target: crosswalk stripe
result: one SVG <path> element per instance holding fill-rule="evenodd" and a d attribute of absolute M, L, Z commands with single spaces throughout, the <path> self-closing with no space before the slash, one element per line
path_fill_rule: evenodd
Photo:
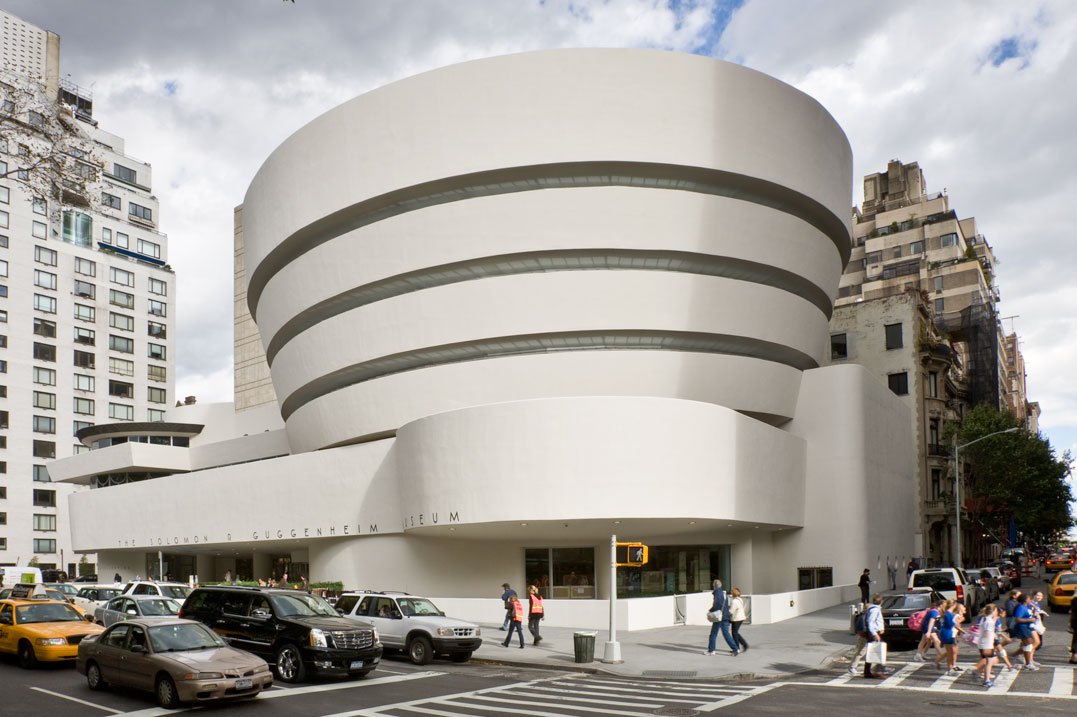
<path fill-rule="evenodd" d="M 587 679 L 587 684 L 606 684 L 618 686 L 630 685 L 643 686 L 650 688 L 657 686 L 695 692 L 703 692 L 722 691 L 737 688 L 696 683 L 652 680 L 642 681 L 627 679 Z"/>
<path fill-rule="evenodd" d="M 707 704 L 701 705 L 695 709 L 701 712 L 709 712 L 728 707 L 761 694 L 768 692 L 773 689 L 782 686 L 782 683 L 770 683 L 772 684 L 752 688 L 746 692 Z"/>
<path fill-rule="evenodd" d="M 690 693 L 671 691 L 649 690 L 642 688 L 631 688 L 629 689 L 596 685 L 594 686 L 588 685 L 588 690 L 594 694 L 602 694 L 621 695 L 632 694 L 644 697 L 661 696 L 664 702 L 672 702 L 695 703 L 700 701 L 697 696 Z M 554 682 L 550 684 L 556 685 L 561 683 Z M 578 685 L 571 685 L 574 687 Z"/>
<path fill-rule="evenodd" d="M 953 675 L 947 673 L 943 673 L 927 688 L 931 690 L 936 691 L 948 690 L 951 689 L 956 681 L 968 673 L 968 670 L 963 669 L 960 673 Z"/>
<path fill-rule="evenodd" d="M 1071 695 L 1073 690 L 1074 678 L 1074 669 L 1066 667 L 1054 667 L 1054 672 L 1049 690 L 1049 694 L 1058 695 Z"/>
<path fill-rule="evenodd" d="M 531 706 L 547 708 L 568 707 L 575 711 L 614 715 L 622 715 L 626 717 L 650 717 L 654 714 L 654 710 L 644 712 L 612 709 L 608 707 L 599 708 L 576 705 L 558 705 L 547 702 L 535 702 L 512 697 L 497 697 L 490 695 L 477 696 L 464 698 L 454 701 L 454 704 L 468 708 L 487 709 L 498 711 L 513 711 L 503 707 L 503 702 L 520 707 Z M 525 710 L 517 710 L 521 713 L 532 714 L 532 712 Z M 497 704 L 487 706 L 482 702 L 492 702 Z"/>
<path fill-rule="evenodd" d="M 987 690 L 987 694 L 997 694 L 1009 692 L 1012 686 L 1020 673 L 1016 670 L 1011 670 L 1003 669 L 996 674 L 994 679 L 995 685 Z"/>
<path fill-rule="evenodd" d="M 843 685 L 858 676 L 847 672 L 836 678 L 830 680 L 825 684 L 835 686 Z"/>
<path fill-rule="evenodd" d="M 895 673 L 877 685 L 881 688 L 891 689 L 897 687 L 907 678 L 913 673 L 923 667 L 925 663 L 910 663 L 906 664 Z"/>
<path fill-rule="evenodd" d="M 594 693 L 584 690 L 568 690 L 563 688 L 537 687 L 518 688 L 511 690 L 511 694 L 521 694 L 534 697 L 545 697 L 550 693 L 562 695 L 594 695 Z M 573 697 L 565 699 L 601 704 L 622 704 L 623 700 L 619 701 L 613 700 L 605 700 L 581 697 Z M 657 708 L 664 704 L 663 700 L 651 698 L 637 698 L 632 699 L 638 704 L 652 704 Z"/>

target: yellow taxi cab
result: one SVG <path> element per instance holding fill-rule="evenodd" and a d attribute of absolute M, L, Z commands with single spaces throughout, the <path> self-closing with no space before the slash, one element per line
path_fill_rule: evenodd
<path fill-rule="evenodd" d="M 1077 589 L 1077 573 L 1070 571 L 1062 571 L 1055 576 L 1048 587 L 1047 594 L 1048 605 L 1052 611 L 1060 609 L 1070 609 L 1074 594 Z"/>
<path fill-rule="evenodd" d="M 1063 553 L 1057 553 L 1048 557 L 1044 563 L 1045 570 L 1049 572 L 1070 570 L 1071 566 L 1075 563 L 1073 556 Z"/>
<path fill-rule="evenodd" d="M 45 599 L 29 598 L 12 598 L 0 601 L 0 653 L 17 655 L 20 666 L 31 669 L 38 661 L 76 661 L 78 645 L 86 636 L 99 634 L 104 631 L 103 627 L 91 623 L 69 603 Z"/>

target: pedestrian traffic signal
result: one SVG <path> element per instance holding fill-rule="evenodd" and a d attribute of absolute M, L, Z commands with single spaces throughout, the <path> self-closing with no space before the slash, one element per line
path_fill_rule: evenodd
<path fill-rule="evenodd" d="M 648 562 L 648 546 L 641 543 L 617 543 L 616 552 L 616 562 L 618 566 L 627 566 L 638 567 L 643 565 Z"/>

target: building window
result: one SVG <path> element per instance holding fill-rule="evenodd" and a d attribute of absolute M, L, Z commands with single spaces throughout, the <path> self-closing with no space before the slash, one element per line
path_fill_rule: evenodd
<path fill-rule="evenodd" d="M 957 233 L 949 233 L 940 237 L 940 247 L 946 247 L 955 246 L 957 243 Z"/>
<path fill-rule="evenodd" d="M 167 282 L 153 278 L 149 278 L 149 292 L 155 294 L 164 296 L 167 295 Z"/>
<path fill-rule="evenodd" d="M 933 287 L 936 292 L 941 292 L 944 287 L 944 280 L 943 276 L 937 276 L 933 278 Z"/>
<path fill-rule="evenodd" d="M 55 434 L 55 426 L 56 428 L 55 418 L 46 416 L 42 416 L 34 415 L 32 421 L 33 431 L 38 433 Z"/>
<path fill-rule="evenodd" d="M 32 209 L 34 213 L 43 216 L 47 215 L 47 202 L 44 198 L 38 197 L 34 197 L 32 201 Z"/>
<path fill-rule="evenodd" d="M 33 406 L 37 408 L 50 409 L 56 409 L 56 398 L 55 394 L 46 392 L 34 391 L 32 395 L 33 399 Z"/>
<path fill-rule="evenodd" d="M 160 259 L 160 246 L 156 243 L 141 239 L 139 239 L 137 243 L 137 249 L 139 253 L 156 259 Z"/>
<path fill-rule="evenodd" d="M 0 186 L 0 203 L 6 204 L 10 204 L 10 191 L 8 187 L 4 186 Z"/>
<path fill-rule="evenodd" d="M 888 374 L 888 384 L 891 391 L 898 395 L 908 395 L 908 376 L 907 372 Z"/>
<path fill-rule="evenodd" d="M 134 343 L 132 339 L 125 337 L 113 335 L 109 335 L 109 346 L 110 350 L 127 353 L 133 353 L 134 347 Z"/>
<path fill-rule="evenodd" d="M 550 597 L 579 597 L 594 598 L 595 570 L 594 548 L 588 547 L 580 548 L 525 548 L 525 576 L 528 584 L 543 585 L 542 577 L 546 578 L 546 587 L 541 589 Z"/>
<path fill-rule="evenodd" d="M 7 373 L 7 361 L 5 360 L 0 360 L 0 373 Z"/>
<path fill-rule="evenodd" d="M 166 389 L 155 387 L 148 387 L 147 401 L 155 403 L 162 404 L 167 402 L 166 393 Z"/>
<path fill-rule="evenodd" d="M 96 277 L 96 264 L 94 261 L 82 258 L 76 257 L 74 263 L 74 269 L 76 273 L 92 277 Z"/>
<path fill-rule="evenodd" d="M 903 346 L 902 324 L 898 323 L 885 325 L 885 330 L 886 350 L 902 348 Z"/>
<path fill-rule="evenodd" d="M 96 313 L 95 307 L 80 304 L 76 303 L 74 306 L 74 318 L 91 322 L 95 321 Z"/>
<path fill-rule="evenodd" d="M 77 367 L 91 369 L 95 368 L 95 354 L 93 353 L 74 350 L 73 365 Z"/>
<path fill-rule="evenodd" d="M 134 388 L 133 384 L 125 382 L 110 380 L 109 383 L 109 395 L 111 396 L 129 399 L 134 399 Z"/>
<path fill-rule="evenodd" d="M 114 267 L 110 267 L 110 278 L 111 282 L 117 284 L 128 287 L 134 287 L 134 273 Z"/>
<path fill-rule="evenodd" d="M 157 360 L 166 360 L 166 347 L 162 345 L 152 343 L 148 343 L 148 357 Z"/>
<path fill-rule="evenodd" d="M 127 234 L 120 232 L 116 232 L 116 245 L 120 247 L 125 249 L 129 248 L 129 238 Z"/>
<path fill-rule="evenodd" d="M 78 432 L 86 428 L 92 427 L 95 424 L 91 422 L 75 420 L 73 423 L 73 436 L 77 436 Z"/>
<path fill-rule="evenodd" d="M 57 266 L 57 252 L 53 250 L 37 245 L 35 245 L 35 261 L 48 266 Z"/>
<path fill-rule="evenodd" d="M 33 221 L 31 227 L 31 234 L 34 238 L 41 239 L 47 239 L 47 226 L 45 223 L 37 221 Z"/>
<path fill-rule="evenodd" d="M 38 318 L 34 318 L 34 334 L 40 336 L 47 338 L 56 338 L 56 322 Z"/>
<path fill-rule="evenodd" d="M 113 176 L 122 181 L 129 184 L 137 184 L 137 172 L 133 169 L 114 163 L 113 168 Z"/>
<path fill-rule="evenodd" d="M 9 248 L 9 237 L 6 235 L 0 235 L 0 248 Z"/>
<path fill-rule="evenodd" d="M 5 410 L 0 410 L 0 429 L 9 429 L 9 412 Z"/>
<path fill-rule="evenodd" d="M 150 321 L 148 324 L 148 335 L 155 338 L 164 339 L 167 337 L 166 325 Z"/>
<path fill-rule="evenodd" d="M 931 500 L 939 500 L 941 495 L 942 471 L 941 469 L 931 469 L 931 485 L 930 490 Z"/>
<path fill-rule="evenodd" d="M 0 277 L 4 277 L 4 278 L 8 277 L 9 270 L 9 266 L 7 260 L 0 260 Z"/>
<path fill-rule="evenodd" d="M 165 382 L 167 381 L 167 372 L 165 367 L 150 365 L 148 367 L 148 379 L 152 381 Z"/>
<path fill-rule="evenodd" d="M 125 376 L 134 376 L 134 362 L 117 358 L 109 357 L 109 372 L 115 374 Z"/>
<path fill-rule="evenodd" d="M 166 303 L 150 299 L 148 303 L 148 312 L 152 315 L 163 317 L 166 316 Z"/>
<path fill-rule="evenodd" d="M 938 382 L 939 374 L 936 372 L 929 372 L 927 379 L 927 395 L 932 398 L 939 398 L 938 387 Z"/>
<path fill-rule="evenodd" d="M 945 300 L 942 298 L 937 298 L 934 303 L 935 312 L 940 314 L 945 312 Z"/>
<path fill-rule="evenodd" d="M 33 347 L 33 358 L 37 360 L 55 362 L 56 358 L 56 347 L 52 345 L 34 342 Z"/>
<path fill-rule="evenodd" d="M 37 531 L 54 532 L 56 531 L 56 515 L 40 514 L 33 514 L 33 529 Z"/>
<path fill-rule="evenodd" d="M 929 445 L 937 447 L 941 447 L 940 436 L 940 424 L 938 419 L 932 419 L 929 423 Z"/>
<path fill-rule="evenodd" d="M 76 279 L 74 282 L 74 292 L 76 296 L 89 299 L 95 299 L 96 289 L 94 284 Z"/>
<path fill-rule="evenodd" d="M 33 538 L 33 552 L 39 554 L 56 554 L 56 539 L 43 539 Z"/>
<path fill-rule="evenodd" d="M 56 314 L 57 301 L 55 297 L 45 296 L 47 295 L 34 294 L 34 309 L 46 313 Z"/>
<path fill-rule="evenodd" d="M 831 350 L 831 359 L 844 359 L 848 357 L 848 352 L 847 333 L 832 334 L 830 338 Z"/>
<path fill-rule="evenodd" d="M 102 228 L 102 233 L 101 242 L 111 244 L 112 242 L 112 230 L 108 228 Z"/>
<path fill-rule="evenodd" d="M 52 386 L 56 385 L 56 372 L 52 369 L 37 367 L 33 367 L 33 382 L 38 384 Z"/>
<path fill-rule="evenodd" d="M 51 481 L 45 465 L 33 465 L 32 470 L 33 480 L 36 482 L 49 482 Z"/>
<path fill-rule="evenodd" d="M 56 290 L 57 286 L 57 279 L 56 275 L 50 272 L 39 270 L 34 270 L 34 285 L 41 288 L 52 290 Z"/>
<path fill-rule="evenodd" d="M 91 346 L 95 345 L 95 331 L 93 330 L 76 326 L 74 329 L 74 342 Z"/>
<path fill-rule="evenodd" d="M 135 308 L 133 295 L 128 293 L 112 289 L 110 289 L 110 303 L 117 306 L 128 309 L 133 309 Z"/>
<path fill-rule="evenodd" d="M 62 218 L 62 235 L 63 241 L 73 243 L 80 246 L 92 246 L 92 217 L 88 214 L 65 209 Z"/>
<path fill-rule="evenodd" d="M 110 418 L 120 420 L 134 420 L 134 411 L 133 406 L 121 404 L 109 403 L 109 414 Z"/>
<path fill-rule="evenodd" d="M 109 317 L 109 323 L 112 328 L 128 331 L 133 331 L 135 322 L 133 317 L 126 315 L 113 312 L 110 312 Z"/>
<path fill-rule="evenodd" d="M 910 248 L 910 255 L 922 254 L 924 251 L 924 241 L 916 241 L 911 243 Z"/>
<path fill-rule="evenodd" d="M 151 422 L 159 422 L 165 420 L 165 411 L 158 409 L 147 409 L 147 420 Z"/>
<path fill-rule="evenodd" d="M 43 458 L 54 459 L 56 456 L 55 449 L 56 443 L 51 441 L 33 440 L 33 456 Z M 35 490 L 35 501 L 37 492 Z"/>
<path fill-rule="evenodd" d="M 142 206 L 132 202 L 129 202 L 129 215 L 147 222 L 152 222 L 152 211 L 150 208 Z"/>
<path fill-rule="evenodd" d="M 101 199 L 104 206 L 110 208 L 119 210 L 122 209 L 122 205 L 120 197 L 102 191 Z"/>
<path fill-rule="evenodd" d="M 95 377 L 91 375 L 78 374 L 74 374 L 74 389 L 81 391 L 93 392 L 95 389 Z"/>
<path fill-rule="evenodd" d="M 94 400 L 85 398 L 75 397 L 73 400 L 73 409 L 75 414 L 89 415 L 93 415 L 95 412 Z"/>

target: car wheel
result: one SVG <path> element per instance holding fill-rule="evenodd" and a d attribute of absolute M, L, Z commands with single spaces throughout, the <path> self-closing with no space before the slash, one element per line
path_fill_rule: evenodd
<path fill-rule="evenodd" d="M 452 662 L 461 663 L 467 662 L 471 658 L 472 654 L 471 652 L 465 652 L 461 653 L 455 653 L 450 655 L 449 658 Z"/>
<path fill-rule="evenodd" d="M 169 676 L 162 675 L 157 678 L 155 686 L 155 694 L 158 705 L 163 708 L 170 709 L 176 707 L 179 703 L 178 695 L 175 684 Z"/>
<path fill-rule="evenodd" d="M 37 663 L 36 657 L 32 645 L 28 642 L 24 640 L 19 643 L 18 650 L 18 662 L 20 666 L 25 669 L 30 669 L 35 667 Z"/>
<path fill-rule="evenodd" d="M 278 651 L 276 657 L 276 670 L 279 677 L 282 681 L 290 683 L 303 680 L 305 673 L 305 669 L 299 649 L 295 645 L 289 644 L 285 644 Z"/>
<path fill-rule="evenodd" d="M 420 665 L 426 665 L 430 663 L 433 657 L 433 651 L 431 642 L 427 637 L 420 635 L 412 638 L 408 643 L 407 650 L 409 658 L 413 664 Z"/>
<path fill-rule="evenodd" d="M 92 661 L 88 663 L 86 673 L 87 685 L 92 690 L 100 690 L 107 686 L 101 674 L 100 668 L 96 662 Z"/>

